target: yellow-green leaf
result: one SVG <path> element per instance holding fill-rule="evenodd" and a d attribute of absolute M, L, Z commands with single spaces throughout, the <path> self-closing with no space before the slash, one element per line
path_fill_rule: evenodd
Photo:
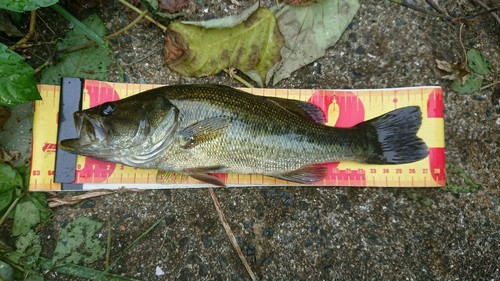
<path fill-rule="evenodd" d="M 268 74 L 268 78 L 274 75 L 272 83 L 275 84 L 281 80 L 289 77 L 292 72 L 304 66 L 325 55 L 327 49 L 335 44 L 349 24 L 356 13 L 360 5 L 359 0 L 322 0 L 312 4 L 303 6 L 291 6 L 287 5 L 276 14 L 279 28 L 285 39 L 285 45 L 281 51 L 282 61 Z"/>
<path fill-rule="evenodd" d="M 283 38 L 278 29 L 273 12 L 265 8 L 259 8 L 244 21 L 232 27 L 222 28 L 206 28 L 197 24 L 174 22 L 170 24 L 166 34 L 165 59 L 168 66 L 175 71 L 187 76 L 197 77 L 215 74 L 224 69 L 235 68 L 243 72 L 260 85 L 263 86 L 268 70 L 281 59 L 280 50 L 283 44 Z"/>

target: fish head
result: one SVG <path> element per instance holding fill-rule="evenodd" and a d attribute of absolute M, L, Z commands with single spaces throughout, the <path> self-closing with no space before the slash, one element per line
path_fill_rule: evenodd
<path fill-rule="evenodd" d="M 128 155 L 140 155 L 154 148 L 159 149 L 160 144 L 168 137 L 166 133 L 172 132 L 177 126 L 177 120 L 178 110 L 169 100 L 162 96 L 156 95 L 138 95 L 116 101 L 106 102 L 95 107 L 74 113 L 74 120 L 78 138 L 62 140 L 59 145 L 63 149 L 72 153 L 95 157 L 104 160 L 114 161 L 121 156 Z"/>

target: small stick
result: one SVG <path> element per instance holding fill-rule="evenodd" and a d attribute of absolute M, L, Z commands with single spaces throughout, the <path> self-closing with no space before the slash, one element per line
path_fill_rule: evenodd
<path fill-rule="evenodd" d="M 32 10 L 30 14 L 30 23 L 28 33 L 23 38 L 13 45 L 9 47 L 10 50 L 14 50 L 18 48 L 18 47 L 22 45 L 26 42 L 32 37 L 35 32 L 36 16 L 36 11 Z"/>
<path fill-rule="evenodd" d="M 238 256 L 243 264 L 250 277 L 253 281 L 257 280 L 257 279 L 249 265 L 244 256 L 228 223 L 221 208 L 220 204 L 213 188 L 208 189 L 213 201 L 220 220 L 232 245 L 236 252 L 237 252 Z"/>
<path fill-rule="evenodd" d="M 232 69 L 223 69 L 223 71 L 227 73 L 230 77 L 235 79 L 241 83 L 248 88 L 252 88 L 253 87 L 252 84 L 251 84 L 241 77 L 235 73 L 235 71 L 230 70 Z"/>
<path fill-rule="evenodd" d="M 463 23 L 460 24 L 459 35 L 459 41 L 463 51 L 464 52 L 465 62 L 464 64 L 467 65 L 468 61 L 467 53 L 466 50 L 462 41 L 462 29 L 464 25 Z"/>
<path fill-rule="evenodd" d="M 110 265 L 110 261 L 111 243 L 112 234 L 111 229 L 111 221 L 109 217 L 108 216 L 107 225 L 107 242 L 106 253 L 105 266 L 107 269 Z"/>
<path fill-rule="evenodd" d="M 129 3 L 125 0 L 117 0 L 125 6 L 131 9 L 140 14 L 141 12 L 141 10 Z M 151 17 L 147 15 L 144 17 L 151 22 L 156 25 L 165 32 L 167 28 L 167 27 L 158 22 Z"/>
<path fill-rule="evenodd" d="M 494 86 L 500 84 L 500 81 L 496 81 L 498 82 L 494 82 L 484 86 L 479 89 L 482 90 L 483 90 Z"/>
<path fill-rule="evenodd" d="M 108 41 L 115 37 L 119 36 L 127 31 L 143 18 L 144 18 L 147 12 L 147 10 L 145 10 L 136 18 L 126 26 L 119 30 L 109 35 L 108 35 L 103 38 L 106 41 Z M 71 52 L 86 48 L 91 46 L 96 45 L 96 42 L 92 41 L 87 42 L 87 43 L 77 46 L 58 51 L 62 53 L 67 52 Z"/>
<path fill-rule="evenodd" d="M 451 20 L 453 19 L 449 16 L 444 15 L 440 13 L 436 13 L 434 12 L 428 11 L 422 8 L 408 3 L 403 0 L 389 0 L 393 3 L 409 8 L 422 13 L 437 17 L 442 18 L 449 20 Z"/>
<path fill-rule="evenodd" d="M 475 2 L 480 5 L 486 9 L 490 9 L 485 3 L 480 0 L 472 0 Z M 500 25 L 500 17 L 496 12 L 492 12 L 492 15 L 496 20 Z"/>
<path fill-rule="evenodd" d="M 449 17 L 449 15 L 446 10 L 433 0 L 426 0 L 427 3 L 438 12 L 445 15 Z"/>

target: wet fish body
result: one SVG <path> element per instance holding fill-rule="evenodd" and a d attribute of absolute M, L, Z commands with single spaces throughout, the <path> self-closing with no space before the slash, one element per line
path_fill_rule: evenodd
<path fill-rule="evenodd" d="M 324 116 L 322 110 L 313 105 L 302 101 L 257 96 L 229 87 L 217 85 L 178 85 L 157 88 L 117 101 L 107 103 L 75 113 L 75 123 L 80 138 L 64 140 L 60 143 L 62 148 L 74 153 L 137 167 L 184 174 L 217 185 L 224 184 L 208 173 L 216 172 L 250 174 L 261 174 L 300 183 L 312 183 L 320 180 L 326 176 L 326 167 L 317 164 L 345 160 L 376 164 L 399 164 L 417 161 L 427 156 L 427 146 L 416 134 L 421 124 L 421 113 L 419 107 L 414 106 L 398 109 L 376 118 L 361 123 L 351 128 L 336 128 L 324 125 Z"/>

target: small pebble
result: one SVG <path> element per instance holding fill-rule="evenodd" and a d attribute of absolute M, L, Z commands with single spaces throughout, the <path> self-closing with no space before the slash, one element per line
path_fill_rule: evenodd
<path fill-rule="evenodd" d="M 156 266 L 155 272 L 156 276 L 161 276 L 165 274 L 163 270 L 158 266 Z"/>

